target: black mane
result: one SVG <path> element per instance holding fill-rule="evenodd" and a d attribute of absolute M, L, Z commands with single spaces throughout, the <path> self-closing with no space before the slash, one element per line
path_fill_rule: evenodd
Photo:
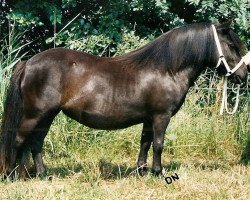
<path fill-rule="evenodd" d="M 115 57 L 116 60 L 122 61 L 129 65 L 132 65 L 136 68 L 155 67 L 165 71 L 170 71 L 174 72 L 178 70 L 183 67 L 200 67 L 212 60 L 213 52 L 215 44 L 211 27 L 211 23 L 200 23 L 196 24 L 189 25 L 174 29 L 158 37 L 158 38 L 144 46 L 136 50 L 124 55 Z"/>

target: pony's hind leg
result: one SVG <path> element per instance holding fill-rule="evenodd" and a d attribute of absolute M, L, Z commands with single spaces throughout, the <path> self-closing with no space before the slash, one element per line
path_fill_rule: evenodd
<path fill-rule="evenodd" d="M 41 133 L 34 134 L 34 137 L 32 137 L 31 144 L 30 143 L 32 156 L 34 163 L 36 172 L 36 176 L 42 176 L 44 175 L 46 170 L 45 169 L 44 163 L 42 157 L 42 148 L 44 141 L 44 139 L 47 133 L 43 132 L 44 133 L 39 132 Z"/>
<path fill-rule="evenodd" d="M 152 123 L 150 119 L 149 121 L 145 121 L 143 124 L 143 128 L 141 136 L 140 147 L 140 151 L 137 164 L 139 174 L 142 176 L 146 174 L 147 170 L 147 160 L 148 152 L 150 148 L 151 144 L 153 140 L 153 134 Z"/>
<path fill-rule="evenodd" d="M 27 162 L 26 161 L 27 156 L 25 156 L 28 149 L 32 150 L 31 151 L 35 166 L 37 175 L 38 174 L 44 174 L 45 170 L 44 163 L 43 165 L 42 157 L 41 153 L 44 140 L 45 137 L 47 133 L 54 118 L 58 112 L 52 112 L 50 111 L 36 117 L 29 118 L 25 117 L 22 119 L 19 130 L 17 133 L 16 138 L 16 147 L 18 150 L 18 154 L 17 159 L 13 161 L 13 166 L 15 166 L 17 160 L 20 160 L 20 167 L 19 174 L 23 174 L 27 173 L 27 168 L 23 165 Z"/>
<path fill-rule="evenodd" d="M 39 123 L 33 132 L 33 133 L 30 140 L 31 141 L 30 144 L 31 149 L 32 157 L 33 158 L 36 170 L 36 174 L 37 176 L 41 176 L 45 175 L 45 168 L 44 163 L 42 157 L 42 149 L 44 141 L 45 138 L 47 134 L 55 116 L 56 116 L 58 112 L 56 110 L 55 112 L 51 112 L 44 117 L 43 119 L 39 121 Z"/>
<path fill-rule="evenodd" d="M 23 147 L 18 151 L 17 160 L 19 160 L 19 166 L 17 170 L 18 177 L 21 178 L 25 179 L 26 177 L 30 177 L 27 166 L 28 166 L 29 152 L 29 147 L 27 145 L 23 145 Z"/>
<path fill-rule="evenodd" d="M 23 177 L 27 172 L 26 171 L 26 166 L 25 166 L 27 158 L 27 153 L 29 149 L 28 145 L 28 141 L 27 139 L 30 134 L 35 127 L 39 119 L 37 118 L 28 118 L 24 116 L 23 117 L 21 121 L 20 126 L 17 132 L 14 147 L 16 149 L 15 153 L 12 157 L 9 169 L 8 168 L 7 174 L 12 177 L 15 175 L 15 172 L 18 172 L 19 176 Z M 19 170 L 14 170 L 17 169 Z"/>

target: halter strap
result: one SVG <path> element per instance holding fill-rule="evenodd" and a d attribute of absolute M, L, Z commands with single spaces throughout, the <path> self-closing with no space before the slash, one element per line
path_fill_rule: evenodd
<path fill-rule="evenodd" d="M 232 111 L 230 112 L 227 105 L 227 77 L 231 75 L 240 68 L 243 64 L 244 62 L 247 66 L 248 65 L 250 64 L 250 52 L 249 52 L 244 56 L 242 58 L 238 64 L 232 69 L 231 70 L 228 64 L 222 51 L 221 45 L 219 39 L 216 29 L 214 25 L 212 25 L 212 28 L 214 36 L 215 41 L 219 55 L 219 59 L 216 66 L 217 69 L 220 65 L 222 61 L 227 71 L 227 74 L 225 75 L 223 89 L 222 98 L 222 102 L 220 110 L 220 115 L 222 115 L 224 110 L 225 109 L 227 113 L 232 114 L 234 114 L 237 110 L 239 103 L 239 95 L 240 85 L 238 84 L 237 88 L 236 101 L 235 105 Z"/>
<path fill-rule="evenodd" d="M 212 23 L 212 28 L 215 41 L 219 55 L 219 59 L 217 63 L 216 68 L 218 68 L 220 66 L 221 62 L 223 63 L 227 71 L 227 74 L 224 76 L 229 76 L 231 75 L 240 68 L 243 64 L 244 62 L 247 66 L 248 65 L 250 64 L 250 52 L 249 52 L 244 56 L 242 58 L 238 64 L 232 69 L 231 70 L 228 64 L 222 51 L 222 49 L 217 32 L 215 27 Z"/>

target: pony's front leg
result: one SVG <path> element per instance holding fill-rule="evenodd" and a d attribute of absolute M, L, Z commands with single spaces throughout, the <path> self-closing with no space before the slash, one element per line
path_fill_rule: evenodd
<path fill-rule="evenodd" d="M 164 139 L 165 131 L 169 123 L 170 119 L 170 115 L 164 113 L 162 114 L 158 114 L 153 117 L 153 130 L 154 134 L 153 141 L 153 160 L 152 173 L 156 175 L 159 175 L 162 171 L 161 157 L 163 149 L 164 143 Z"/>
<path fill-rule="evenodd" d="M 143 123 L 143 127 L 140 144 L 140 151 L 137 164 L 139 174 L 142 176 L 146 174 L 147 170 L 147 161 L 148 151 L 150 148 L 151 144 L 153 140 L 153 133 L 152 124 L 152 120 L 148 120 Z"/>

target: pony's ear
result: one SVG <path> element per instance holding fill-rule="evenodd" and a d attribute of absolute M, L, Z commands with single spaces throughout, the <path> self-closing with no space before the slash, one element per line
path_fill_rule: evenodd
<path fill-rule="evenodd" d="M 228 33 L 230 31 L 231 25 L 233 20 L 231 20 L 233 19 L 229 20 L 221 24 L 217 24 L 215 25 L 217 30 L 217 31 L 221 31 L 225 33 Z"/>

